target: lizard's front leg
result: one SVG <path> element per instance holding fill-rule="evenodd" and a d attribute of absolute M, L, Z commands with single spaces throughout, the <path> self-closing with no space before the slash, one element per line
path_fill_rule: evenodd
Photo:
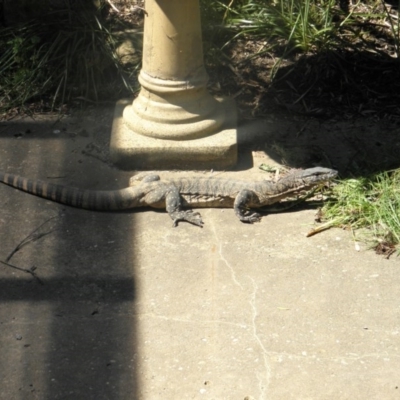
<path fill-rule="evenodd" d="M 236 197 L 234 203 L 234 210 L 237 217 L 243 222 L 252 223 L 260 221 L 261 215 L 257 213 L 249 211 L 247 206 L 250 201 L 254 202 L 256 196 L 255 193 L 249 190 L 241 190 Z"/>
<path fill-rule="evenodd" d="M 182 210 L 181 202 L 181 198 L 178 189 L 174 187 L 169 190 L 165 198 L 166 206 L 166 210 L 173 221 L 173 226 L 176 227 L 179 221 L 185 221 L 193 224 L 197 226 L 202 227 L 203 223 L 200 213 L 189 210 Z"/>

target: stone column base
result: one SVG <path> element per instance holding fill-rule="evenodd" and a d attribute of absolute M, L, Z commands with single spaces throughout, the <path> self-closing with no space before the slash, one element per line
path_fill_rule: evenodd
<path fill-rule="evenodd" d="M 115 110 L 110 143 L 111 160 L 120 168 L 126 170 L 178 169 L 210 169 L 219 170 L 231 167 L 237 163 L 237 120 L 236 109 L 233 99 L 222 99 L 219 103 L 225 111 L 226 117 L 224 125 L 219 132 L 203 138 L 188 140 L 172 140 L 152 138 L 133 132 L 124 121 L 123 116 L 124 107 L 132 105 L 132 100 L 121 100 L 117 102 Z"/>

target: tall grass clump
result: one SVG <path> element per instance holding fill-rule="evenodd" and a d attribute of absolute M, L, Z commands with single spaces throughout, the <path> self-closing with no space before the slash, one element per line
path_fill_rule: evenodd
<path fill-rule="evenodd" d="M 381 0 L 382 6 L 384 10 L 384 22 L 389 26 L 394 40 L 394 44 L 396 57 L 398 59 L 400 59 L 400 20 L 397 14 L 392 13 L 390 9 L 384 0 Z M 400 0 L 397 5 L 397 9 L 400 10 Z"/>
<path fill-rule="evenodd" d="M 220 3 L 225 7 L 224 20 L 226 26 L 237 30 L 237 36 L 248 35 L 255 37 L 262 37 L 268 40 L 276 39 L 286 43 L 287 53 L 295 50 L 306 52 L 314 49 L 321 50 L 327 47 L 334 39 L 334 34 L 337 26 L 333 21 L 333 8 L 335 4 L 335 0 L 246 0 L 239 1 L 231 0 L 228 4 Z"/>
<path fill-rule="evenodd" d="M 85 10 L 65 10 L 53 12 L 19 26 L 0 28 L 0 110 L 14 106 L 20 106 L 29 100 L 33 100 L 44 95 L 50 96 L 53 107 L 58 104 L 79 97 L 97 100 L 113 89 L 118 92 L 124 84 L 128 90 L 134 90 L 130 76 L 134 71 L 128 72 L 119 61 L 115 51 L 117 44 L 115 39 L 96 13 Z M 123 83 L 118 85 L 118 80 Z"/>
<path fill-rule="evenodd" d="M 321 211 L 327 227 L 333 226 L 349 228 L 355 231 L 362 228 L 364 233 L 368 233 L 365 239 L 371 240 L 376 243 L 385 242 L 392 245 L 396 245 L 400 244 L 400 169 L 375 174 L 370 177 L 344 180 L 337 184 L 332 190 L 332 196 L 333 200 L 327 202 Z"/>

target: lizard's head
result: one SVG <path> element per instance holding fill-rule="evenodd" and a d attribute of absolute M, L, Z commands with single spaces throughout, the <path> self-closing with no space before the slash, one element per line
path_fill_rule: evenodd
<path fill-rule="evenodd" d="M 322 182 L 330 180 L 334 178 L 338 175 L 338 171 L 332 169 L 320 167 L 314 167 L 316 168 L 305 169 L 307 170 L 296 171 L 295 173 L 305 184 L 310 183 L 315 183 Z"/>
<path fill-rule="evenodd" d="M 313 168 L 291 172 L 277 181 L 271 190 L 270 186 L 266 193 L 261 193 L 264 195 L 259 197 L 261 205 L 270 205 L 292 196 L 301 194 L 310 189 L 334 178 L 339 174 L 336 170 L 320 167 Z"/>
<path fill-rule="evenodd" d="M 282 190 L 288 192 L 292 193 L 298 190 L 300 191 L 305 189 L 307 190 L 319 184 L 330 180 L 334 178 L 338 175 L 337 171 L 332 169 L 320 167 L 315 167 L 304 170 L 300 170 L 292 172 L 277 181 L 277 185 L 281 186 Z"/>

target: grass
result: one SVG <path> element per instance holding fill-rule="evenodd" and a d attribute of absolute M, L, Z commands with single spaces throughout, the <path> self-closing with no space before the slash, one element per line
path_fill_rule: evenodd
<path fill-rule="evenodd" d="M 117 46 L 116 38 L 107 28 L 95 12 L 69 10 L 61 12 L 54 12 L 44 15 L 38 20 L 32 21 L 21 26 L 4 28 L 0 28 L 0 111 L 22 105 L 26 102 L 49 96 L 51 109 L 75 98 L 82 98 L 96 101 L 112 93 L 115 97 L 124 87 L 133 92 L 137 71 L 137 65 L 128 70 L 121 64 L 115 51 Z"/>
<path fill-rule="evenodd" d="M 239 35 L 262 37 L 269 40 L 273 39 L 277 39 L 284 42 L 286 54 L 294 50 L 305 52 L 315 48 L 321 50 L 328 45 L 333 38 L 336 27 L 333 21 L 333 9 L 334 1 L 330 0 L 291 0 L 287 1 L 283 0 L 266 2 L 253 0 L 253 1 L 242 2 L 236 9 L 232 8 L 234 2 L 230 1 L 230 7 L 226 7 L 225 20 L 228 26 L 237 28 Z"/>
<path fill-rule="evenodd" d="M 380 244 L 384 243 L 390 246 L 398 246 L 400 243 L 400 169 L 378 173 L 368 177 L 353 179 L 347 179 L 340 182 L 332 188 L 331 200 L 327 201 L 322 210 L 324 224 L 316 230 L 320 230 L 331 227 L 339 227 L 363 232 L 361 240 L 372 242 L 374 247 Z"/>
<path fill-rule="evenodd" d="M 392 14 L 390 10 L 384 0 L 381 0 L 382 6 L 384 10 L 385 14 L 384 22 L 390 26 L 390 28 L 392 35 L 394 43 L 396 58 L 400 60 L 400 21 L 398 15 Z M 398 4 L 398 9 L 400 9 L 400 0 Z"/>
<path fill-rule="evenodd" d="M 221 0 L 217 1 L 203 0 L 202 4 L 204 20 L 209 21 L 221 28 L 225 34 L 221 34 L 221 29 L 217 32 L 225 42 L 225 47 L 239 38 L 245 38 L 249 40 L 263 40 L 267 43 L 262 53 L 271 53 L 284 59 L 293 53 L 307 54 L 311 52 L 315 53 L 339 49 L 348 49 L 359 50 L 361 42 L 375 52 L 376 43 L 369 43 L 370 31 L 380 31 L 379 35 L 386 38 L 394 50 L 396 57 L 400 59 L 400 20 L 395 9 L 387 5 L 384 0 L 360 0 L 352 4 L 347 0 Z"/>

